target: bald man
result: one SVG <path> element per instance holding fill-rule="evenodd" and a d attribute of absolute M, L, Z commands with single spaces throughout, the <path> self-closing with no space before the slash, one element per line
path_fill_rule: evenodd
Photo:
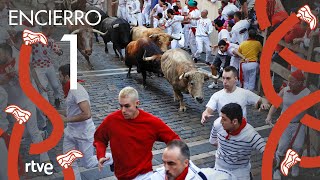
<path fill-rule="evenodd" d="M 205 47 L 206 51 L 206 64 L 210 65 L 209 64 L 210 59 L 209 59 L 211 54 L 210 41 L 209 35 L 213 32 L 213 28 L 211 20 L 208 17 L 207 19 L 208 12 L 206 9 L 201 12 L 201 18 L 198 20 L 197 25 L 196 36 L 197 50 L 194 55 L 194 58 L 199 59 L 200 55 L 201 54 L 203 50 L 203 46 Z"/>

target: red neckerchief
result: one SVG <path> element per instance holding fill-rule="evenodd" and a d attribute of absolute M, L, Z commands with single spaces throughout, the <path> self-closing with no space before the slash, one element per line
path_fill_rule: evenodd
<path fill-rule="evenodd" d="M 175 179 L 178 180 L 185 180 L 186 177 L 188 173 L 188 167 L 186 167 L 182 173 Z"/>
<path fill-rule="evenodd" d="M 63 88 L 65 99 L 68 95 L 68 93 L 70 89 L 70 81 L 69 81 L 65 83 L 63 87 Z M 82 80 L 77 80 L 77 82 L 85 82 Z"/>
<path fill-rule="evenodd" d="M 227 29 L 223 27 L 223 26 L 219 28 L 218 29 L 218 33 L 223 29 Z"/>
<path fill-rule="evenodd" d="M 191 13 L 193 11 L 199 9 L 196 7 L 189 7 L 189 13 Z"/>
<path fill-rule="evenodd" d="M 292 94 L 297 95 L 303 90 L 307 87 L 306 86 L 302 86 L 298 88 L 296 89 L 298 90 L 293 91 L 289 89 L 287 92 L 291 92 Z"/>
<path fill-rule="evenodd" d="M 175 12 L 174 15 L 180 15 L 182 14 L 178 11 L 179 12 Z"/>
<path fill-rule="evenodd" d="M 226 43 L 226 47 L 228 48 L 226 48 L 228 51 L 230 44 L 229 43 Z"/>
<path fill-rule="evenodd" d="M 9 67 L 14 67 L 16 62 L 15 59 L 12 59 L 10 62 L 2 65 L 0 65 L 0 74 L 7 74 L 6 68 L 7 69 Z"/>
<path fill-rule="evenodd" d="M 229 140 L 230 135 L 234 136 L 238 135 L 241 131 L 246 125 L 247 123 L 245 118 L 243 116 L 242 121 L 242 122 L 239 127 L 239 128 L 234 131 L 230 132 L 231 131 L 226 131 L 228 135 L 226 137 L 227 140 Z"/>

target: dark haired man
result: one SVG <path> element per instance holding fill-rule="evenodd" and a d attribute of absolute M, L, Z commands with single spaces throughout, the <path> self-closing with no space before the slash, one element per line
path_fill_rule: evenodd
<path fill-rule="evenodd" d="M 206 180 L 207 178 L 200 169 L 191 162 L 190 157 L 190 152 L 188 147 L 187 144 L 180 140 L 174 140 L 170 142 L 169 142 L 163 153 L 162 158 L 164 166 L 156 170 L 156 172 L 151 176 L 151 180 L 189 180 L 194 179 L 201 180 Z"/>
<path fill-rule="evenodd" d="M 250 158 L 252 151 L 256 150 L 263 154 L 266 144 L 264 140 L 256 131 L 250 124 L 248 124 L 245 117 L 243 117 L 243 111 L 240 105 L 236 103 L 231 103 L 224 105 L 221 109 L 221 114 L 219 118 L 215 121 L 211 131 L 210 138 L 209 142 L 214 145 L 219 144 L 216 153 L 215 157 L 216 157 L 214 170 L 224 170 L 228 171 L 239 180 L 246 180 L 250 179 L 250 168 L 251 170 Z"/>
<path fill-rule="evenodd" d="M 260 104 L 260 109 L 269 109 L 269 105 L 267 100 L 266 99 L 261 97 L 250 91 L 236 86 L 238 79 L 238 72 L 234 67 L 230 66 L 229 66 L 224 69 L 222 76 L 224 89 L 221 90 L 213 94 L 210 99 L 207 105 L 206 104 L 206 109 L 202 114 L 201 124 L 202 123 L 206 122 L 216 109 L 220 115 L 221 109 L 222 107 L 227 104 L 233 102 L 237 103 L 242 107 L 243 113 L 243 117 L 246 118 L 246 106 L 249 105 L 256 105 L 257 108 Z"/>
<path fill-rule="evenodd" d="M 171 49 L 182 47 L 184 43 L 184 37 L 182 33 L 183 29 L 182 28 L 181 22 L 185 20 L 185 16 L 177 15 L 174 14 L 176 13 L 172 10 L 174 9 L 168 9 L 167 12 L 168 20 L 165 25 L 166 30 L 167 28 L 167 33 L 173 36 L 173 37 L 180 38 L 180 40 L 177 40 L 175 39 L 171 41 Z"/>
<path fill-rule="evenodd" d="M 235 24 L 232 28 L 231 34 L 232 38 L 232 42 L 237 44 L 241 44 L 244 41 L 248 39 L 248 30 L 250 26 L 250 24 L 248 20 L 247 19 L 243 19 L 242 14 L 242 12 L 238 11 L 239 12 L 235 12 L 234 16 L 234 20 Z"/>
<path fill-rule="evenodd" d="M 70 90 L 70 65 L 66 64 L 59 67 L 59 79 L 63 87 L 64 94 L 66 99 L 66 112 L 60 111 L 62 120 L 68 125 L 64 130 L 63 149 L 63 153 L 67 153 L 68 151 L 76 149 L 82 152 L 83 156 L 80 160 L 82 166 L 86 168 L 92 168 L 98 166 L 98 162 L 97 158 L 94 154 L 94 149 L 93 144 L 94 138 L 95 126 L 92 120 L 91 114 L 90 103 L 89 95 L 85 89 L 81 84 L 77 83 L 77 89 L 73 90 Z M 74 162 L 72 166 L 77 180 L 82 179 L 78 168 L 78 163 Z M 110 160 L 106 164 L 112 164 L 112 158 L 110 153 L 106 154 Z"/>

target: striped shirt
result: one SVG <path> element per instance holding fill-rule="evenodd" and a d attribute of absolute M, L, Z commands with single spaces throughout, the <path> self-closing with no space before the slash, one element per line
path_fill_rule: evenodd
<path fill-rule="evenodd" d="M 266 144 L 264 140 L 254 129 L 251 125 L 247 123 L 243 130 L 238 135 L 234 136 L 230 135 L 228 140 L 226 139 L 227 133 L 223 128 L 221 124 L 221 117 L 215 120 L 213 127 L 211 131 L 209 142 L 212 144 L 218 144 L 218 148 L 215 155 L 216 157 L 216 163 L 220 168 L 231 170 L 246 167 L 250 164 L 250 157 L 253 150 L 257 150 L 261 153 L 263 153 L 265 148 Z"/>

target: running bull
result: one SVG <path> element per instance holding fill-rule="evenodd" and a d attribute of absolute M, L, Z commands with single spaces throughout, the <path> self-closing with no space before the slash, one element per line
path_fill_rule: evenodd
<path fill-rule="evenodd" d="M 186 107 L 183 101 L 183 93 L 190 94 L 197 102 L 202 103 L 204 99 L 203 88 L 204 81 L 208 80 L 210 76 L 212 78 L 218 78 L 215 76 L 209 75 L 205 73 L 198 70 L 195 65 L 193 61 L 191 56 L 185 51 L 181 49 L 170 49 L 163 54 L 161 58 L 161 68 L 163 73 L 165 77 L 172 86 L 174 91 L 174 100 L 178 99 L 180 103 L 179 111 L 186 111 Z"/>
<path fill-rule="evenodd" d="M 109 18 L 104 19 L 101 24 L 101 31 L 103 32 L 107 32 L 107 34 L 103 36 L 102 35 L 105 45 L 105 52 L 108 53 L 107 43 L 110 41 L 112 42 L 114 51 L 118 58 L 120 54 L 120 59 L 122 60 L 124 59 L 122 53 L 121 54 L 121 49 L 123 49 L 128 45 L 131 40 L 130 33 L 130 26 L 128 22 L 121 18 L 111 17 L 107 17 Z"/>
<path fill-rule="evenodd" d="M 159 74 L 161 74 L 161 67 L 160 60 L 162 53 L 160 49 L 151 39 L 147 38 L 141 38 L 136 41 L 134 41 L 130 42 L 126 48 L 125 53 L 125 63 L 129 68 L 128 72 L 127 77 L 131 77 L 131 69 L 133 65 L 137 66 L 137 72 L 140 73 L 141 71 L 143 78 L 143 82 L 144 88 L 146 85 L 146 79 L 147 71 Z M 147 59 L 146 56 L 150 56 Z"/>
<path fill-rule="evenodd" d="M 132 35 L 132 40 L 134 41 L 139 39 L 140 38 L 144 37 L 148 37 L 152 39 L 160 48 L 163 52 L 167 51 L 170 44 L 170 42 L 174 39 L 179 40 L 182 38 L 176 38 L 164 32 L 162 29 L 158 28 L 147 28 L 143 26 L 139 26 L 137 27 L 133 27 L 131 31 Z"/>
<path fill-rule="evenodd" d="M 93 66 L 90 61 L 89 58 L 92 53 L 92 40 L 93 34 L 94 32 L 103 36 L 107 33 L 103 33 L 97 30 L 92 28 L 89 24 L 85 23 L 85 21 L 81 21 L 84 22 L 84 25 L 79 24 L 77 25 L 72 25 L 68 24 L 67 27 L 69 31 L 72 34 L 77 34 L 77 47 L 80 52 L 85 58 L 87 61 L 90 68 L 91 69 L 93 69 Z"/>

